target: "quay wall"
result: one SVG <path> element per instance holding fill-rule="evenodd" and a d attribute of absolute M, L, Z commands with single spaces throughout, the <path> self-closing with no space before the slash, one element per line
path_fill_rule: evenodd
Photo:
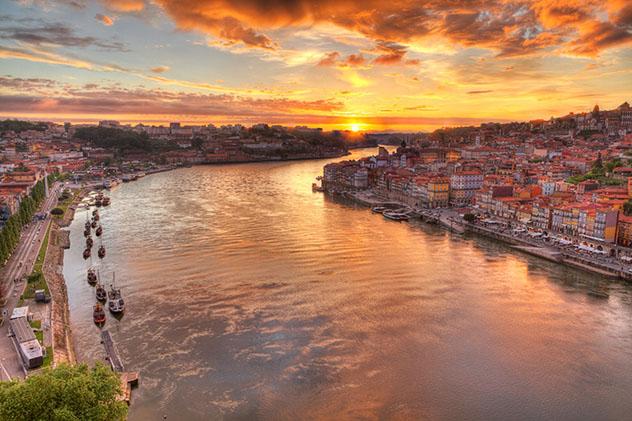
<path fill-rule="evenodd" d="M 458 229 L 446 222 L 445 217 L 435 217 L 429 216 L 425 218 L 422 212 L 421 219 L 431 223 L 438 223 L 445 228 L 459 233 L 470 232 L 496 240 L 501 241 L 512 246 L 517 250 L 571 267 L 587 271 L 598 275 L 621 279 L 628 281 L 632 281 L 632 273 L 622 270 L 615 270 L 588 259 L 582 259 L 559 250 L 555 249 L 555 252 L 559 252 L 559 256 L 551 254 L 540 244 L 533 242 L 507 234 L 494 231 L 478 225 L 473 224 L 463 221 L 458 223 Z M 373 206 L 378 203 L 367 199 L 366 195 L 357 194 L 345 196 L 362 205 L 369 206 Z M 440 209 L 435 209 L 435 211 L 440 211 Z M 407 205 L 401 204 L 402 207 Z"/>

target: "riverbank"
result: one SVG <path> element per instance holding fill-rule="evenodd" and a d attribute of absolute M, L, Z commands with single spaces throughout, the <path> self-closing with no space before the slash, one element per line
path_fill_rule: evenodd
<path fill-rule="evenodd" d="M 51 323 L 53 355 L 53 361 L 54 365 L 58 365 L 62 363 L 76 363 L 76 358 L 74 348 L 70 323 L 70 316 L 66 284 L 62 271 L 64 254 L 63 245 L 63 237 L 60 225 L 56 222 L 52 222 L 49 242 L 43 269 L 44 276 L 48 285 L 51 296 Z"/>
<path fill-rule="evenodd" d="M 77 362 L 70 320 L 70 314 L 66 282 L 63 274 L 64 250 L 69 248 L 69 232 L 61 228 L 69 226 L 74 218 L 76 207 L 83 198 L 85 193 L 83 188 L 74 193 L 73 200 L 62 217 L 51 222 L 50 238 L 43 267 L 43 272 L 52 298 L 50 311 L 53 355 L 53 364 L 68 363 L 73 364 Z"/>
<path fill-rule="evenodd" d="M 572 254 L 567 251 L 521 238 L 515 235 L 511 235 L 462 220 L 456 220 L 452 210 L 441 209 L 423 210 L 414 208 L 414 213 L 427 222 L 440 225 L 447 230 L 461 234 L 468 232 L 503 242 L 511 246 L 515 250 L 571 267 L 611 278 L 632 281 L 632 273 L 625 271 L 623 267 L 618 271 L 605 265 L 598 264 L 589 258 L 583 258 Z M 392 201 L 385 201 L 371 193 L 359 192 L 343 196 L 367 207 L 391 205 L 395 204 L 402 207 L 410 207 L 405 204 Z"/>
<path fill-rule="evenodd" d="M 203 162 L 192 164 L 195 165 L 215 165 L 238 164 L 258 163 L 273 162 L 298 161 L 307 161 L 328 159 L 344 157 L 352 154 L 349 150 L 348 150 L 340 153 L 325 154 L 317 156 L 306 156 L 284 157 L 257 158 L 246 160 L 232 160 L 210 161 L 201 161 Z"/>

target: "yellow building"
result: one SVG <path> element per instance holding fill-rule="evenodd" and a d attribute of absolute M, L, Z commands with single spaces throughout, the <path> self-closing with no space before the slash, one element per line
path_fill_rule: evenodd
<path fill-rule="evenodd" d="M 428 194 L 428 206 L 431 208 L 443 207 L 447 207 L 449 202 L 449 191 L 450 181 L 448 177 L 434 177 L 429 181 L 427 186 Z"/>

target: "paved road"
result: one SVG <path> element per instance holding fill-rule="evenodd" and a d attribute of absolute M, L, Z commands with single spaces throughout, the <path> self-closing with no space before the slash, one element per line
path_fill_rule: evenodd
<path fill-rule="evenodd" d="M 61 183 L 56 183 L 50 188 L 49 196 L 42 206 L 41 211 L 46 213 L 46 219 L 33 221 L 22 231 L 20 243 L 7 264 L 0 272 L 0 282 L 13 283 L 13 280 L 30 273 L 37 258 L 41 244 L 45 236 L 47 227 L 51 220 L 50 211 L 55 205 L 61 189 Z M 8 319 L 0 329 L 0 380 L 6 380 L 7 375 L 11 377 L 24 377 L 22 366 L 12 341 L 8 336 Z M 24 283 L 15 284 L 6 306 L 3 310 L 10 315 L 25 287 Z"/>

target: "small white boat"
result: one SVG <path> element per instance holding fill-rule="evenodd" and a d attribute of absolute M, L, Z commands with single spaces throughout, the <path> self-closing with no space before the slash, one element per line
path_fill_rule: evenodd
<path fill-rule="evenodd" d="M 397 221 L 405 221 L 409 219 L 409 217 L 407 213 L 403 213 L 395 211 L 385 211 L 384 210 L 383 215 L 385 218 Z"/>

